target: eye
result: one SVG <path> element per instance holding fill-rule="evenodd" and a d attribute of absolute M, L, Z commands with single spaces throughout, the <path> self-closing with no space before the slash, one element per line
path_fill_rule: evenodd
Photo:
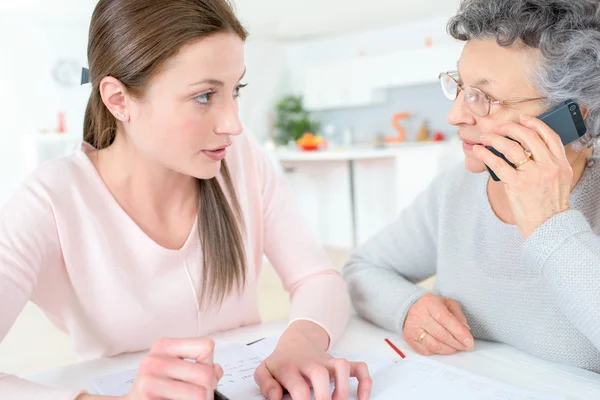
<path fill-rule="evenodd" d="M 467 102 L 472 103 L 479 101 L 480 97 L 480 93 L 472 89 L 470 90 L 465 91 L 465 98 Z"/>
<path fill-rule="evenodd" d="M 194 98 L 194 100 L 201 104 L 209 104 L 210 100 L 215 93 L 216 92 L 208 92 L 203 94 L 202 94 Z"/>
<path fill-rule="evenodd" d="M 235 88 L 234 93 L 234 97 L 240 97 L 241 93 L 241 89 L 245 88 L 248 84 L 240 84 Z"/>

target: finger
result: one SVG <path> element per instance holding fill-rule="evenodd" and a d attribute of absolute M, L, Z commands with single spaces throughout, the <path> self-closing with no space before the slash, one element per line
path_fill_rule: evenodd
<path fill-rule="evenodd" d="M 274 376 L 277 380 L 289 393 L 293 400 L 310 400 L 310 389 L 309 385 L 301 374 L 300 370 L 291 366 L 281 367 L 278 372 L 274 372 Z"/>
<path fill-rule="evenodd" d="M 414 350 L 421 355 L 425 356 L 429 356 L 433 354 L 431 352 L 422 344 L 417 340 L 415 340 L 411 337 L 409 337 L 405 336 L 404 338 L 406 343 Z"/>
<path fill-rule="evenodd" d="M 213 367 L 214 371 L 217 381 L 220 381 L 222 378 L 224 374 L 224 372 L 222 368 L 219 364 L 214 364 Z"/>
<path fill-rule="evenodd" d="M 536 131 L 522 125 L 515 123 L 511 123 L 502 126 L 496 130 L 498 134 L 511 138 L 519 142 L 523 148 L 529 149 L 532 153 L 536 161 L 546 161 L 550 159 L 551 153 L 544 141 Z"/>
<path fill-rule="evenodd" d="M 372 379 L 369 372 L 367 364 L 363 362 L 351 362 L 350 365 L 350 376 L 357 378 L 358 382 L 358 400 L 368 400 L 370 396 L 372 389 Z"/>
<path fill-rule="evenodd" d="M 515 182 L 517 177 L 517 171 L 513 168 L 505 161 L 501 158 L 495 155 L 483 146 L 479 145 L 475 145 L 473 148 L 473 152 L 475 156 L 492 169 L 494 172 L 503 182 L 508 183 Z"/>
<path fill-rule="evenodd" d="M 456 300 L 446 298 L 445 303 L 451 313 L 464 325 L 469 329 L 469 332 L 471 330 L 466 317 L 464 314 L 460 305 Z"/>
<path fill-rule="evenodd" d="M 330 363 L 332 374 L 335 378 L 335 389 L 332 398 L 335 400 L 345 400 L 349 397 L 350 387 L 350 372 L 351 368 L 350 364 L 347 360 L 341 359 L 332 359 Z"/>
<path fill-rule="evenodd" d="M 174 358 L 162 355 L 152 355 L 145 358 L 143 369 L 145 373 L 154 376 L 188 383 L 198 387 L 203 387 L 208 390 L 212 390 L 217 387 L 218 381 L 213 366 L 200 363 L 194 363 L 177 358 Z"/>
<path fill-rule="evenodd" d="M 443 326 L 432 317 L 430 316 L 425 318 L 421 322 L 421 326 L 427 333 L 433 337 L 438 341 L 448 346 L 457 350 L 463 351 L 469 349 L 466 345 L 459 341 Z M 419 338 L 414 338 L 417 340 Z"/>
<path fill-rule="evenodd" d="M 456 353 L 457 349 L 449 346 L 435 339 L 431 334 L 427 334 L 421 341 L 421 345 L 428 349 L 431 354 L 435 354 L 450 355 Z"/>
<path fill-rule="evenodd" d="M 485 134 L 481 136 L 481 143 L 487 146 L 491 146 L 498 151 L 504 155 L 511 163 L 515 164 L 527 157 L 524 147 L 516 141 L 508 138 L 504 136 L 495 134 Z"/>
<path fill-rule="evenodd" d="M 472 348 L 474 341 L 470 331 L 442 304 L 437 303 L 433 306 L 430 306 L 428 310 L 431 316 L 441 325 L 457 340 L 467 348 Z"/>
<path fill-rule="evenodd" d="M 272 375 L 268 369 L 265 362 L 262 362 L 259 366 L 255 371 L 254 378 L 262 393 L 268 400 L 281 400 L 283 396 L 283 390 L 281 386 L 277 381 Z"/>
<path fill-rule="evenodd" d="M 140 380 L 139 385 L 144 395 L 144 398 L 150 398 L 176 400 L 206 400 L 208 391 L 205 388 L 192 385 L 188 383 L 151 376 L 145 376 Z"/>
<path fill-rule="evenodd" d="M 153 346 L 150 351 L 151 354 L 162 354 L 171 357 L 184 359 L 186 358 L 195 360 L 212 365 L 214 354 L 214 341 L 210 339 L 198 338 L 192 338 L 190 339 L 159 339 Z"/>
<path fill-rule="evenodd" d="M 304 375 L 310 382 L 312 386 L 314 393 L 315 400 L 331 400 L 332 398 L 330 377 L 328 369 L 326 367 L 316 364 L 314 364 L 302 371 Z M 288 391 L 292 392 L 288 387 Z"/>
<path fill-rule="evenodd" d="M 521 123 L 526 127 L 536 132 L 538 136 L 542 139 L 551 154 L 560 159 L 566 159 L 565 148 L 559 135 L 544 122 L 537 118 L 523 115 L 521 117 Z"/>

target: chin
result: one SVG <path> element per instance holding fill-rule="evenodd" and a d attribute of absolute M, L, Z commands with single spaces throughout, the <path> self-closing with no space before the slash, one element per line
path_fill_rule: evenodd
<path fill-rule="evenodd" d="M 473 155 L 474 154 L 465 154 L 465 166 L 468 171 L 472 173 L 481 173 L 487 171 L 487 169 L 484 163 Z"/>
<path fill-rule="evenodd" d="M 199 179 L 208 180 L 216 177 L 219 173 L 221 169 L 221 161 L 217 162 L 213 162 L 208 165 L 203 165 L 196 170 L 200 172 L 193 173 L 193 176 Z"/>

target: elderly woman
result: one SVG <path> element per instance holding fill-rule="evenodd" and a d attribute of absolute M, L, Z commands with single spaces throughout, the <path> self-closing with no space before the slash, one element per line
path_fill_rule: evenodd
<path fill-rule="evenodd" d="M 440 75 L 444 92 L 454 103 L 447 120 L 458 129 L 465 155 L 465 164 L 444 173 L 391 225 L 354 254 L 343 270 L 356 309 L 363 317 L 390 330 L 402 333 L 407 343 L 421 354 L 446 354 L 473 349 L 474 338 L 503 342 L 543 358 L 600 372 L 600 165 L 592 150 L 600 131 L 600 6 L 598 0 L 465 0 L 447 27 L 451 36 L 466 42 L 456 71 Z M 580 105 L 589 133 L 565 147 L 557 134 L 535 116 L 570 98 Z M 423 290 L 414 284 L 437 274 L 435 292 Z M 515 169 L 485 147 L 490 145 L 505 155 Z M 501 183 L 490 178 L 486 164 L 500 177 Z"/>

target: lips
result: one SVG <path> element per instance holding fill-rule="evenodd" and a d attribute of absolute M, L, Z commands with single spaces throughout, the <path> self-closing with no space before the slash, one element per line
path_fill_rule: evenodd
<path fill-rule="evenodd" d="M 481 143 L 477 142 L 472 142 L 462 138 L 461 139 L 463 143 L 463 149 L 468 150 L 472 150 L 475 145 L 481 145 Z"/>
<path fill-rule="evenodd" d="M 215 161 L 220 161 L 224 159 L 226 155 L 226 150 L 231 144 L 232 143 L 215 148 L 208 150 L 201 151 L 211 159 Z"/>

